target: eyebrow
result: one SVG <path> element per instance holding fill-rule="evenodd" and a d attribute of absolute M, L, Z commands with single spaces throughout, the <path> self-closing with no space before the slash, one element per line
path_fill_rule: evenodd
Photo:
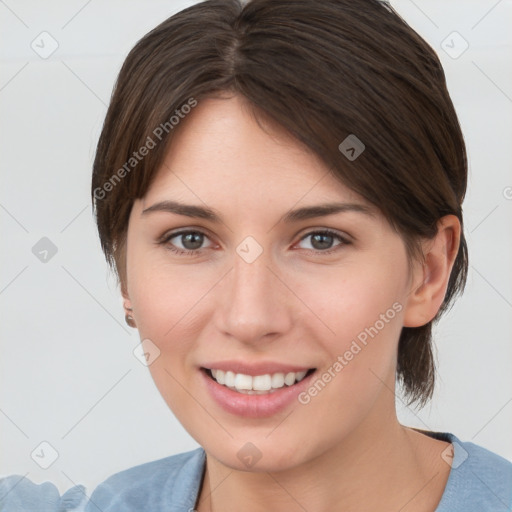
<path fill-rule="evenodd" d="M 281 222 L 289 223 L 346 212 L 354 212 L 363 214 L 371 217 L 375 217 L 375 213 L 370 207 L 357 203 L 329 203 L 304 207 L 290 211 L 281 218 Z M 213 209 L 206 207 L 185 204 L 170 200 L 166 200 L 157 203 L 143 210 L 142 216 L 152 212 L 163 212 L 172 213 L 193 218 L 198 218 L 208 220 L 214 223 L 222 223 L 220 214 Z"/>

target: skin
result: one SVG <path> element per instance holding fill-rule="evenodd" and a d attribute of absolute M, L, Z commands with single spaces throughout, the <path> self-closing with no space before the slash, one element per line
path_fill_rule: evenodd
<path fill-rule="evenodd" d="M 403 326 L 418 327 L 433 319 L 442 302 L 459 243 L 460 224 L 454 215 L 441 218 L 437 237 L 424 243 L 425 264 L 417 262 L 409 269 L 404 242 L 375 207 L 336 180 L 318 157 L 269 121 L 260 127 L 240 96 L 203 100 L 180 124 L 164 161 L 145 197 L 135 201 L 129 221 L 126 248 L 127 274 L 121 285 L 126 307 L 130 309 L 142 339 L 149 338 L 161 352 L 149 368 L 158 389 L 178 420 L 206 451 L 207 463 L 197 507 L 197 511 L 330 511 L 335 510 L 434 511 L 442 495 L 450 470 L 440 454 L 448 445 L 399 424 L 395 410 L 395 379 L 398 338 Z M 208 394 L 198 367 L 211 360 L 276 361 L 327 370 L 350 346 L 353 339 L 397 302 L 403 307 L 353 359 L 306 405 L 296 402 L 271 418 L 246 419 L 222 410 Z M 286 224 L 279 221 L 291 209 L 330 202 L 359 203 L 373 209 L 374 216 L 351 211 Z M 160 211 L 143 214 L 144 210 L 164 199 L 213 208 L 221 215 L 222 223 Z M 250 264 L 240 257 L 235 248 L 249 235 L 264 249 L 261 255 Z M 253 443 L 263 455 L 250 471 L 236 455 L 247 442 Z M 195 245 L 180 235 L 158 244 L 163 235 L 185 228 L 206 234 Z M 336 231 L 351 243 L 328 237 L 326 248 L 310 234 L 328 228 Z M 176 255 L 168 247 L 198 250 L 195 255 Z"/>

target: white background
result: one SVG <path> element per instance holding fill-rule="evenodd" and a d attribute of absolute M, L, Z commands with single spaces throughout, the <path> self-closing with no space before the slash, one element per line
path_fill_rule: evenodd
<path fill-rule="evenodd" d="M 195 2 L 177 1 L 8 1 L 0 2 L 1 63 L 0 72 L 0 130 L 2 262 L 0 274 L 1 339 L 0 424 L 1 444 L 0 475 L 23 474 L 36 483 L 52 480 L 62 493 L 75 483 L 85 484 L 88 491 L 115 471 L 197 447 L 168 409 L 146 369 L 131 353 L 139 342 L 137 332 L 126 327 L 118 290 L 103 258 L 92 217 L 89 188 L 93 156 L 114 81 L 124 58 L 138 39 L 169 16 Z M 469 190 L 464 209 L 471 264 L 467 290 L 436 330 L 438 361 L 438 382 L 433 403 L 418 413 L 397 402 L 400 418 L 406 424 L 432 430 L 452 432 L 464 441 L 472 441 L 512 460 L 512 199 L 512 136 L 511 1 L 457 0 L 396 0 L 391 3 L 405 20 L 437 50 L 445 68 L 449 88 L 465 134 L 470 162 Z M 49 469 L 41 469 L 29 455 L 44 440 L 57 450 L 59 457 Z M 47 60 L 34 53 L 30 43 L 43 31 L 48 31 L 60 46 Z M 470 44 L 468 50 L 454 60 L 440 45 L 455 30 Z M 37 259 L 31 249 L 42 237 L 48 237 L 59 250 L 46 264 Z M 462 48 L 460 39 L 454 39 L 455 50 Z"/>

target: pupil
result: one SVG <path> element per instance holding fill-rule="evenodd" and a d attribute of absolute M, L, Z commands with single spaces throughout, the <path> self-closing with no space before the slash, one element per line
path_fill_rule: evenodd
<path fill-rule="evenodd" d="M 192 250 L 200 248 L 200 247 L 202 243 L 202 235 L 199 233 L 188 233 L 190 234 L 182 235 L 182 240 L 184 247 L 188 248 L 188 249 Z M 192 243 L 193 247 L 187 247 L 187 243 L 189 242 L 192 241 Z M 194 237 L 197 237 L 195 243 L 194 242 Z"/>

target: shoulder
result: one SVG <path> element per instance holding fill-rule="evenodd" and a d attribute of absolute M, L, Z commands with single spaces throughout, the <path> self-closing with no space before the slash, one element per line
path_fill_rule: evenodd
<path fill-rule="evenodd" d="M 448 452 L 443 455 L 452 466 L 443 497 L 436 512 L 454 512 L 459 511 L 469 512 L 476 511 L 481 512 L 503 510 L 512 510 L 512 463 L 499 455 L 471 442 L 462 441 L 452 434 L 445 434 L 447 440 L 453 444 L 453 452 Z"/>
<path fill-rule="evenodd" d="M 51 482 L 46 482 L 39 484 L 33 482 L 25 476 L 17 475 L 11 475 L 0 479 L 0 511 L 11 512 L 32 512 L 36 510 L 42 512 L 82 511 L 86 505 L 86 500 L 85 487 L 82 485 L 77 485 L 71 488 L 61 496 L 57 487 Z"/>
<path fill-rule="evenodd" d="M 51 482 L 36 484 L 24 476 L 12 475 L 0 479 L 0 512 L 62 512 L 66 511 L 87 512 L 139 512 L 143 510 L 174 512 L 193 510 L 202 478 L 206 454 L 202 448 L 139 465 L 114 474 L 98 485 L 88 500 L 84 485 L 75 485 L 61 496 L 57 487 Z"/>
<path fill-rule="evenodd" d="M 142 510 L 163 511 L 184 510 L 193 509 L 202 477 L 205 459 L 205 453 L 202 447 L 198 449 L 142 464 L 116 473 L 97 486 L 89 500 L 85 512 L 133 512 Z"/>

